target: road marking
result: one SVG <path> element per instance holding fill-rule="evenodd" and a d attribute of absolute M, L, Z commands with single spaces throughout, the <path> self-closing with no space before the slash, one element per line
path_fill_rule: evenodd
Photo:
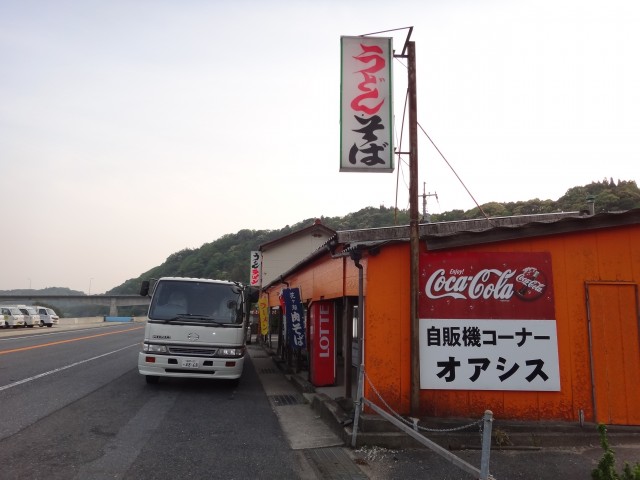
<path fill-rule="evenodd" d="M 44 331 L 41 329 L 34 331 L 30 331 L 22 336 L 1 335 L 4 333 L 12 333 L 11 329 L 10 331 L 0 328 L 0 342 L 14 340 L 36 338 L 54 335 L 58 335 L 86 331 L 91 330 L 115 327 L 121 327 L 121 325 L 117 325 L 100 325 L 100 327 L 92 327 L 82 328 L 66 329 L 50 331 Z"/>
<path fill-rule="evenodd" d="M 139 346 L 140 344 L 138 341 L 137 343 L 109 352 L 87 359 L 80 361 L 61 367 L 24 379 L 0 387 L 0 392 L 14 387 L 58 372 L 101 358 L 124 350 L 135 346 Z"/>
<path fill-rule="evenodd" d="M 117 334 L 137 330 L 144 328 L 145 327 L 135 327 L 126 330 L 122 330 L 114 332 L 110 332 L 92 335 L 71 339 L 63 340 L 25 347 L 7 350 L 0 350 L 0 355 L 30 350 L 34 349 L 47 347 L 55 345 L 74 342 L 98 337 Z"/>

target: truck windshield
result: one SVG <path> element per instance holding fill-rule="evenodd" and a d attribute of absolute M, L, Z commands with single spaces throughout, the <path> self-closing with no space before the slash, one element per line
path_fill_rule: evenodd
<path fill-rule="evenodd" d="M 163 280 L 158 283 L 154 292 L 148 315 L 150 321 L 193 323 L 215 326 L 229 326 L 242 324 L 243 319 L 242 310 L 242 292 L 240 288 L 234 285 L 206 282 Z"/>

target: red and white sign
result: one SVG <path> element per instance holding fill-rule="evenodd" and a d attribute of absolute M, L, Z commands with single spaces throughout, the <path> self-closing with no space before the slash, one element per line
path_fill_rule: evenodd
<path fill-rule="evenodd" d="M 487 253 L 455 252 L 423 254 L 420 259 L 420 291 L 419 300 L 420 332 L 420 364 L 421 388 L 431 389 L 558 391 L 560 386 L 552 271 L 550 254 L 543 252 Z"/>
<path fill-rule="evenodd" d="M 309 311 L 309 325 L 311 365 L 310 371 L 311 383 L 315 386 L 319 386 L 334 385 L 336 378 L 335 343 L 335 308 L 333 302 L 321 301 L 322 302 L 311 303 Z"/>
<path fill-rule="evenodd" d="M 262 264 L 262 255 L 260 251 L 251 251 L 250 268 L 250 286 L 261 287 L 262 274 L 261 270 Z"/>
<path fill-rule="evenodd" d="M 391 68 L 393 56 L 392 38 L 382 37 L 350 37 L 342 36 L 341 41 L 341 146 L 340 172 L 390 172 L 394 171 L 393 156 L 393 137 L 392 72 Z"/>
<path fill-rule="evenodd" d="M 419 318 L 482 319 L 555 319 L 555 315 L 550 255 L 546 253 L 462 253 L 435 253 L 423 254 L 420 259 L 420 291 Z"/>

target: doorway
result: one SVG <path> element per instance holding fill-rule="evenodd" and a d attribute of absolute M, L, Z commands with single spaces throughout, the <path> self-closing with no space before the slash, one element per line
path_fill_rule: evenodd
<path fill-rule="evenodd" d="M 591 373 L 593 385 L 593 400 L 596 423 L 624 425 L 640 425 L 640 347 L 638 285 L 630 282 L 586 282 L 587 312 L 591 360 Z"/>

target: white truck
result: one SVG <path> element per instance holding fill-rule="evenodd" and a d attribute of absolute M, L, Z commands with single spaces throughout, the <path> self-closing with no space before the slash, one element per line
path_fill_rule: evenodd
<path fill-rule="evenodd" d="M 36 325 L 40 325 L 40 316 L 37 312 L 34 307 L 29 306 L 25 305 L 17 305 L 17 307 L 21 312 L 24 316 L 25 326 L 32 328 Z"/>
<path fill-rule="evenodd" d="M 139 354 L 138 365 L 139 373 L 145 376 L 147 383 L 157 383 L 160 377 L 182 377 L 237 380 L 241 377 L 245 358 L 245 336 L 247 319 L 245 313 L 245 287 L 239 283 L 217 280 L 177 277 L 164 277 L 157 280 L 150 291 L 150 282 L 144 281 L 139 294 L 151 296 L 142 350 Z"/>
<path fill-rule="evenodd" d="M 47 307 L 41 306 L 34 306 L 39 315 L 40 319 L 40 326 L 42 327 L 46 326 L 50 328 L 54 325 L 57 325 L 59 322 L 59 317 L 57 313 L 52 309 Z"/>
<path fill-rule="evenodd" d="M 15 306 L 11 305 L 0 305 L 0 318 L 2 318 L 4 328 L 12 328 L 25 325 L 25 321 L 23 313 Z"/>

